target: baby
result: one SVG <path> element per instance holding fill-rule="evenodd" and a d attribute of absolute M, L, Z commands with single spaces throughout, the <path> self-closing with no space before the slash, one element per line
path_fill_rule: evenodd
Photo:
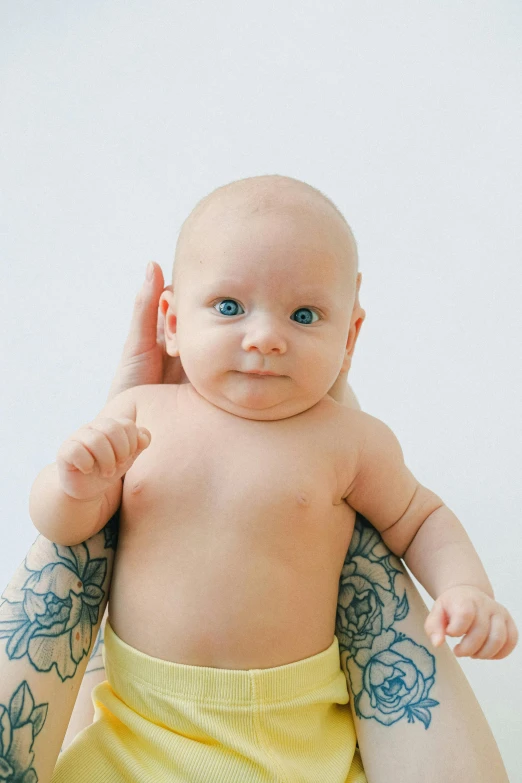
<path fill-rule="evenodd" d="M 338 651 L 334 630 L 340 576 L 358 511 L 380 532 L 386 545 L 401 558 L 436 601 L 424 627 L 437 647 L 448 633 L 465 636 L 460 649 L 471 656 L 485 645 L 489 658 L 508 655 L 517 643 L 517 631 L 509 612 L 497 602 L 484 569 L 461 523 L 434 492 L 420 484 L 405 465 L 400 444 L 388 426 L 375 417 L 340 405 L 327 393 L 351 359 L 360 326 L 353 304 L 361 281 L 354 238 L 341 213 L 317 190 L 292 178 L 267 176 L 244 179 L 218 189 L 201 201 L 184 224 L 177 244 L 172 291 L 162 293 L 167 353 L 180 358 L 189 382 L 181 385 L 142 385 L 117 394 L 93 421 L 79 429 L 61 445 L 51 473 L 34 481 L 29 510 L 36 528 L 49 540 L 70 548 L 92 537 L 120 509 L 119 541 L 111 585 L 105 654 L 134 656 L 120 678 L 108 659 L 106 663 L 112 701 L 95 688 L 96 720 L 62 756 L 56 780 L 66 780 L 66 757 L 77 747 L 93 753 L 87 737 L 103 719 L 114 734 L 96 768 L 113 753 L 124 707 L 142 720 L 139 730 L 129 717 L 119 753 L 128 752 L 132 736 L 160 713 L 149 694 L 190 690 L 205 693 L 214 728 L 170 703 L 169 734 L 184 742 L 199 737 L 198 753 L 217 748 L 220 697 L 227 692 L 238 700 L 253 676 L 279 677 L 302 665 L 302 672 Z M 267 778 L 237 767 L 209 767 L 215 776 L 197 777 L 195 763 L 173 780 L 287 780 L 281 770 L 301 753 L 281 750 L 270 774 L 268 758 L 276 754 L 277 731 L 264 744 L 267 758 L 255 761 Z M 344 762 L 323 777 L 295 777 L 300 780 L 363 781 L 363 771 Z M 253 765 L 255 752 L 227 736 L 226 752 Z M 312 702 L 333 720 L 347 698 L 337 700 L 336 714 L 325 697 Z M 186 747 L 176 744 L 162 764 L 182 764 Z M 159 780 L 158 774 L 132 773 L 130 760 L 125 779 Z M 148 695 L 121 694 L 119 689 L 149 685 Z M 333 733 L 333 725 L 324 720 L 315 730 Z M 345 725 L 340 737 L 346 750 L 348 733 Z M 292 708 L 294 722 L 300 718 L 297 701 Z M 82 780 L 77 756 L 74 780 Z M 337 758 L 329 745 L 327 759 Z M 153 725 L 168 725 L 164 716 Z"/>

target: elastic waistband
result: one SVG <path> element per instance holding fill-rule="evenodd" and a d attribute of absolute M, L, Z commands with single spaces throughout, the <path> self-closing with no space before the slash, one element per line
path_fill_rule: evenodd
<path fill-rule="evenodd" d="M 104 635 L 104 658 L 108 680 L 119 693 L 126 691 L 131 681 L 135 679 L 169 696 L 177 695 L 186 700 L 208 700 L 238 704 L 245 704 L 262 701 L 271 702 L 291 699 L 316 689 L 334 679 L 341 672 L 338 640 L 335 635 L 329 648 L 311 657 L 274 668 L 239 670 L 187 665 L 152 657 L 130 646 L 117 636 L 107 619 Z"/>

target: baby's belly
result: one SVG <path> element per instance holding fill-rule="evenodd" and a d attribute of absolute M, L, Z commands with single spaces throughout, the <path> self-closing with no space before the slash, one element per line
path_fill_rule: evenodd
<path fill-rule="evenodd" d="M 121 527 L 110 591 L 109 620 L 117 635 L 133 647 L 154 657 L 186 664 L 229 669 L 269 668 L 304 659 L 325 650 L 331 645 L 334 636 L 339 579 L 355 521 L 355 513 L 344 503 L 344 508 L 334 508 L 333 513 L 339 515 L 343 537 L 333 545 L 297 538 L 292 557 L 284 554 L 285 546 L 277 556 L 278 548 L 272 537 L 269 548 L 253 547 L 251 541 L 240 536 L 218 541 L 217 537 L 204 534 L 212 529 L 194 523 L 192 536 L 166 538 L 137 535 L 135 527 L 125 529 L 125 523 Z"/>

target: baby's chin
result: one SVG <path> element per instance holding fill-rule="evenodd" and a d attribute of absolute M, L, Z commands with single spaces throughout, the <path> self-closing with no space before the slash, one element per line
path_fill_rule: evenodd
<path fill-rule="evenodd" d="M 196 387 L 192 384 L 194 391 L 210 403 L 225 412 L 242 418 L 261 421 L 271 421 L 284 419 L 301 414 L 316 404 L 320 400 L 312 399 L 305 399 L 289 393 L 288 386 L 292 384 L 289 378 L 282 377 L 251 377 L 243 384 L 237 384 L 232 388 L 221 390 L 210 389 L 203 386 Z M 266 387 L 273 384 L 274 388 Z"/>

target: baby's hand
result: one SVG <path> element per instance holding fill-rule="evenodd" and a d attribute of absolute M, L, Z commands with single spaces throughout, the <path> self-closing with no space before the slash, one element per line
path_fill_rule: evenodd
<path fill-rule="evenodd" d="M 425 630 L 435 647 L 442 645 L 446 634 L 454 637 L 465 636 L 454 648 L 454 653 L 460 657 L 469 656 L 474 658 L 499 660 L 510 654 L 518 642 L 518 631 L 512 618 L 506 608 L 478 588 L 472 586 L 462 585 L 447 589 L 437 599 L 424 625 Z"/>
<path fill-rule="evenodd" d="M 115 483 L 128 471 L 135 460 L 149 444 L 151 439 L 150 432 L 145 428 L 138 428 L 135 422 L 128 418 L 99 418 L 79 429 L 64 442 L 58 452 L 56 460 L 60 482 L 63 490 L 67 495 L 79 500 L 91 500 L 103 495 L 111 485 Z"/>

